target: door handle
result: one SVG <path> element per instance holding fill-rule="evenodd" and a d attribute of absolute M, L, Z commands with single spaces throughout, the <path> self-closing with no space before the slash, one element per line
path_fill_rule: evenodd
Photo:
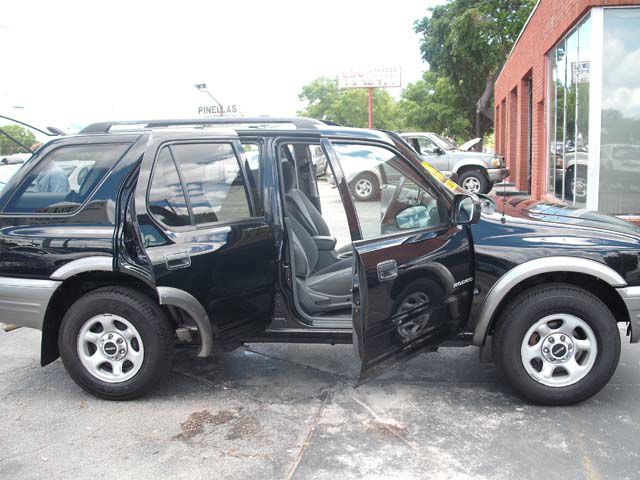
<path fill-rule="evenodd" d="M 166 253 L 164 257 L 167 270 L 172 270 L 189 267 L 191 265 L 191 261 L 189 253 L 185 251 L 175 253 L 167 254 Z"/>
<path fill-rule="evenodd" d="M 397 264 L 395 260 L 387 260 L 377 264 L 377 270 L 378 280 L 381 282 L 392 280 L 398 276 Z"/>

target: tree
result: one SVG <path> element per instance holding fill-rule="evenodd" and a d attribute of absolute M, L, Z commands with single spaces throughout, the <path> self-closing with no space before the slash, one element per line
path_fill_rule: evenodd
<path fill-rule="evenodd" d="M 36 138 L 34 134 L 25 128 L 15 124 L 3 126 L 0 129 L 1 129 L 24 145 L 29 148 L 36 142 Z M 0 134 L 0 155 L 10 155 L 16 153 L 28 153 L 21 147 L 4 135 Z"/>
<path fill-rule="evenodd" d="M 303 87 L 298 99 L 307 103 L 306 107 L 297 113 L 301 115 L 324 120 L 332 121 L 343 125 L 357 127 L 368 127 L 368 94 L 366 89 L 339 89 L 337 79 L 319 77 Z M 373 123 L 375 128 L 397 129 L 399 125 L 397 103 L 389 93 L 383 89 L 374 89 L 373 96 Z"/>
<path fill-rule="evenodd" d="M 409 85 L 403 90 L 398 108 L 402 115 L 403 129 L 418 131 L 431 131 L 449 136 L 467 139 L 472 135 L 472 123 L 465 113 L 462 99 L 449 78 L 427 71 L 421 80 Z"/>
<path fill-rule="evenodd" d="M 535 4 L 535 0 L 452 0 L 448 3 L 430 9 L 431 14 L 416 22 L 415 27 L 416 32 L 422 35 L 421 48 L 423 59 L 429 63 L 430 70 L 438 75 L 449 78 L 460 97 L 462 108 L 468 120 L 474 124 L 476 136 L 481 137 L 492 127 L 493 113 L 492 97 L 495 81 L 515 41 Z"/>

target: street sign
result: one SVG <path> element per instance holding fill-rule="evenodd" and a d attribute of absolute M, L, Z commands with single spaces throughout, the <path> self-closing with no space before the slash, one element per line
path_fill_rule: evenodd
<path fill-rule="evenodd" d="M 240 106 L 237 104 L 231 104 L 227 105 L 204 105 L 198 106 L 198 115 L 211 116 L 240 116 Z"/>
<path fill-rule="evenodd" d="M 387 66 L 385 67 L 376 67 L 358 68 L 350 69 L 339 74 L 338 79 L 338 84 L 340 88 L 374 88 L 397 87 L 401 86 L 401 66 Z"/>

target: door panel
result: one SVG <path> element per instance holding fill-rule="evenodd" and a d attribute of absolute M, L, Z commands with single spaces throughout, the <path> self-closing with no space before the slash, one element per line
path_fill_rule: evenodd
<path fill-rule="evenodd" d="M 451 224 L 449 217 L 449 203 L 429 182 L 420 165 L 402 156 L 399 152 L 380 145 L 348 143 L 324 139 L 323 143 L 337 178 L 337 183 L 350 223 L 354 250 L 356 270 L 353 286 L 353 307 L 354 335 L 362 363 L 359 383 L 365 382 L 385 370 L 437 345 L 443 340 L 454 336 L 464 323 L 471 303 L 473 284 L 473 261 L 468 229 Z M 357 202 L 352 196 L 346 176 L 357 175 L 355 168 L 378 172 L 381 183 L 381 199 L 371 202 Z M 347 168 L 342 168 L 347 162 L 351 162 Z"/>
<path fill-rule="evenodd" d="M 187 136 L 165 135 L 152 139 L 145 155 L 136 194 L 136 207 L 140 229 L 145 240 L 145 251 L 151 261 L 156 287 L 165 286 L 186 291 L 201 304 L 212 322 L 215 340 L 224 348 L 236 347 L 245 337 L 257 335 L 266 329 L 272 317 L 276 266 L 274 238 L 272 228 L 263 217 L 255 217 L 257 196 L 247 188 L 247 164 L 242 157 L 242 148 L 235 137 L 221 137 L 208 133 L 202 137 L 191 134 Z"/>

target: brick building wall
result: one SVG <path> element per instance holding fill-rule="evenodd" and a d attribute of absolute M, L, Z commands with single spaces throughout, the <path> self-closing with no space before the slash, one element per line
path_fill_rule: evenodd
<path fill-rule="evenodd" d="M 587 13 L 592 7 L 611 6 L 640 5 L 640 0 L 539 0 L 527 24 L 523 30 L 498 78 L 494 89 L 495 107 L 494 117 L 495 145 L 497 153 L 504 156 L 511 173 L 509 180 L 514 183 L 519 190 L 529 191 L 528 164 L 529 85 L 531 86 L 532 140 L 531 195 L 538 200 L 546 194 L 546 147 L 547 135 L 545 118 L 547 110 L 546 100 L 548 71 L 546 55 Z"/>

